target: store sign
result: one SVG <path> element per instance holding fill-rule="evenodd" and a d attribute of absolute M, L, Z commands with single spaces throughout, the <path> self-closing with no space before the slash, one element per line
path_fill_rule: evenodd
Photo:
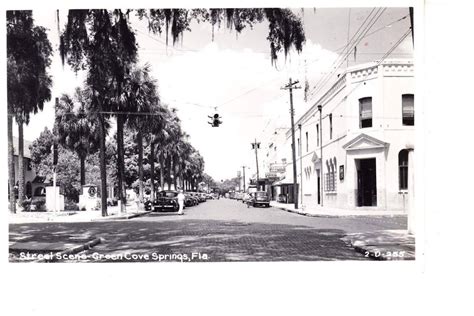
<path fill-rule="evenodd" d="M 273 163 L 275 164 L 270 164 L 270 173 L 275 173 L 273 174 L 281 173 L 285 173 L 286 167 L 284 164 L 277 164 Z"/>
<path fill-rule="evenodd" d="M 279 178 L 278 174 L 274 172 L 269 172 L 265 173 L 266 178 Z"/>
<path fill-rule="evenodd" d="M 339 168 L 339 178 L 341 181 L 344 180 L 344 165 L 340 165 Z"/>

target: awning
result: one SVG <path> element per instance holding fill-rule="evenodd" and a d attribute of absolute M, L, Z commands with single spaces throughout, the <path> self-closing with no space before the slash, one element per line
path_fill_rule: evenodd
<path fill-rule="evenodd" d="M 276 182 L 272 184 L 272 186 L 276 186 L 289 185 L 293 185 L 293 176 L 291 175 L 289 176 L 287 176 L 283 179 Z"/>

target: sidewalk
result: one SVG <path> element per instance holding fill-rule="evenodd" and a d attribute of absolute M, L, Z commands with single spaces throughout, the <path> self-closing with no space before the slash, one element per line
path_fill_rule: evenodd
<path fill-rule="evenodd" d="M 279 203 L 275 201 L 271 201 L 270 204 L 273 207 L 281 209 L 290 212 L 306 216 L 323 217 L 330 217 L 353 216 L 381 216 L 404 215 L 408 215 L 402 211 L 385 211 L 366 209 L 360 208 L 352 210 L 340 209 L 324 207 L 313 206 L 309 207 L 301 204 L 299 209 L 295 209 L 293 204 Z"/>
<path fill-rule="evenodd" d="M 342 239 L 357 251 L 375 260 L 415 260 L 415 239 L 413 235 L 408 234 L 406 230 L 384 230 L 386 231 L 381 231 L 366 233 L 358 233 L 350 234 L 343 238 Z"/>
<path fill-rule="evenodd" d="M 108 217 L 103 217 L 100 210 L 92 211 L 73 211 L 43 212 L 24 212 L 13 214 L 9 214 L 9 223 L 12 224 L 46 222 L 84 222 L 97 221 L 112 220 L 127 219 L 143 215 L 150 213 L 150 211 L 146 211 L 138 208 L 133 204 L 127 206 L 125 212 L 121 213 L 117 206 L 108 207 Z"/>

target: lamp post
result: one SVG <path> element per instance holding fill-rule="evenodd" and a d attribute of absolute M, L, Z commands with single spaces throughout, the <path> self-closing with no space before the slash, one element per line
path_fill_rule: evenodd
<path fill-rule="evenodd" d="M 257 151 L 260 147 L 260 143 L 256 141 L 256 138 L 253 144 L 252 142 L 252 149 L 256 150 L 255 151 L 256 163 L 256 169 L 257 173 L 256 174 L 257 190 L 259 190 L 259 170 L 258 159 L 258 155 Z"/>
<path fill-rule="evenodd" d="M 321 172 L 321 183 L 320 187 L 321 193 L 321 207 L 323 206 L 324 186 L 324 173 L 323 168 L 324 170 L 323 159 L 323 136 L 322 132 L 323 128 L 322 121 L 322 105 L 318 105 L 317 107 L 320 115 L 320 150 Z"/>

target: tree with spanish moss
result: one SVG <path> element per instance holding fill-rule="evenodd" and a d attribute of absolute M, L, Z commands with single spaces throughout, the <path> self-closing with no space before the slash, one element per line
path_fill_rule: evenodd
<path fill-rule="evenodd" d="M 131 10 L 69 10 L 65 31 L 61 35 L 60 52 L 64 62 L 68 63 L 75 71 L 82 69 L 87 71 L 87 81 L 93 93 L 92 103 L 93 107 L 99 114 L 100 161 L 101 171 L 102 215 L 107 216 L 106 197 L 105 132 L 104 119 L 111 112 L 121 112 L 120 106 L 115 102 L 122 93 L 123 85 L 127 74 L 136 61 L 137 55 L 137 45 L 134 32 L 129 23 Z M 266 39 L 270 42 L 271 56 L 272 63 L 277 57 L 277 53 L 283 50 L 286 56 L 292 46 L 300 53 L 305 37 L 301 21 L 290 9 L 280 9 L 269 8 L 265 9 L 162 9 L 140 10 L 135 11 L 140 19 L 147 19 L 150 32 L 157 33 L 166 32 L 166 38 L 171 33 L 173 44 L 189 30 L 192 21 L 211 23 L 213 27 L 225 20 L 227 28 L 233 28 L 239 33 L 245 28 L 261 22 L 266 19 L 269 23 L 269 33 Z M 123 165 L 123 150 L 120 146 L 124 135 L 118 135 L 118 151 L 117 155 L 119 167 Z M 123 186 L 119 185 L 119 196 L 123 200 Z M 118 124 L 122 125 L 123 115 L 117 115 Z M 123 170 L 118 174 L 119 182 L 123 180 Z"/>
<path fill-rule="evenodd" d="M 23 130 L 24 124 L 29 125 L 31 114 L 35 114 L 43 109 L 43 104 L 51 99 L 51 89 L 52 81 L 48 71 L 51 62 L 52 48 L 44 27 L 35 26 L 32 11 L 7 11 L 7 94 L 8 116 L 7 120 L 8 138 L 9 176 L 10 198 L 10 209 L 11 213 L 16 213 L 15 200 L 15 181 L 13 154 L 13 118 L 15 118 L 18 128 L 18 193 L 19 203 L 21 206 L 25 196 L 25 172 Z"/>

